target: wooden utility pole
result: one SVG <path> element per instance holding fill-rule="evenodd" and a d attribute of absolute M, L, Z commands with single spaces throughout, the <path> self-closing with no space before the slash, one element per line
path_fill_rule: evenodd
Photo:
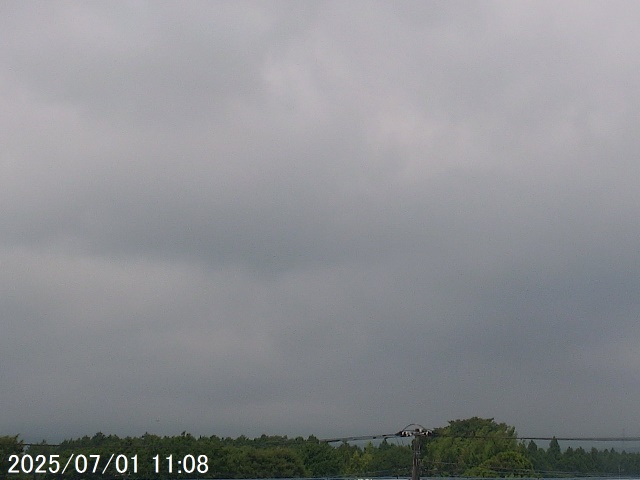
<path fill-rule="evenodd" d="M 420 437 L 432 436 L 433 432 L 419 425 L 414 424 L 415 428 L 409 430 L 410 425 L 397 434 L 400 436 L 406 437 L 413 436 L 413 450 L 412 473 L 411 480 L 420 480 L 420 452 L 421 441 Z"/>
<path fill-rule="evenodd" d="M 412 480 L 420 480 L 420 440 L 418 436 L 414 436 L 413 441 L 413 451 L 412 474 Z"/>
<path fill-rule="evenodd" d="M 411 480 L 420 480 L 420 469 L 421 465 L 420 458 L 421 437 L 426 437 L 433 436 L 433 431 L 429 430 L 422 426 L 417 424 L 410 424 L 402 430 L 396 433 L 390 434 L 371 436 L 352 437 L 325 439 L 321 441 L 330 443 L 339 441 L 344 442 L 369 439 L 383 439 L 395 437 L 413 437 L 412 445 L 413 447 L 412 474 Z"/>

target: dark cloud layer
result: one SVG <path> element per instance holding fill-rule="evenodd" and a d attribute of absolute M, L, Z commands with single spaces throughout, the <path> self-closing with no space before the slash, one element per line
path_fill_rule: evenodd
<path fill-rule="evenodd" d="M 640 432 L 637 422 L 640 261 L 638 96 L 637 25 L 640 13 L 634 3 L 472 2 L 235 3 L 184 2 L 35 4 L 10 2 L 0 6 L 0 68 L 2 148 L 0 152 L 0 302 L 3 319 L 0 352 L 3 415 L 0 431 L 53 440 L 98 432 L 138 435 L 145 433 L 343 435 L 390 432 L 414 421 L 433 427 L 471 415 L 495 417 L 530 435 L 601 435 Z"/>

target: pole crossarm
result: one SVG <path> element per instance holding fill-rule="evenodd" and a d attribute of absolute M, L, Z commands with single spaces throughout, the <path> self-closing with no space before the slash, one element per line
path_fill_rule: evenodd
<path fill-rule="evenodd" d="M 320 441 L 329 443 L 338 442 L 344 442 L 364 440 L 381 439 L 403 437 L 413 437 L 412 443 L 413 447 L 412 474 L 411 480 L 420 480 L 420 467 L 421 463 L 420 456 L 420 437 L 429 437 L 434 435 L 433 430 L 428 429 L 418 424 L 409 424 L 401 430 L 393 434 L 389 434 L 365 436 L 360 436 L 336 438 L 324 439 Z"/>
<path fill-rule="evenodd" d="M 424 427 L 418 424 L 409 424 L 401 430 L 395 433 L 375 435 L 340 437 L 324 439 L 320 439 L 321 442 L 331 443 L 356 441 L 380 439 L 393 438 L 399 437 L 432 436 L 434 435 L 433 430 Z"/>

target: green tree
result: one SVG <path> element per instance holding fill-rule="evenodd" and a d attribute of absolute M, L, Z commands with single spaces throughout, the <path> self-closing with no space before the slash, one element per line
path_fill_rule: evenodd
<path fill-rule="evenodd" d="M 372 471 L 372 464 L 374 456 L 373 451 L 374 447 L 370 441 L 365 447 L 364 450 L 358 448 L 352 452 L 351 458 L 349 460 L 344 473 L 348 475 L 361 475 L 370 474 Z"/>
<path fill-rule="evenodd" d="M 514 428 L 503 423 L 497 423 L 491 418 L 487 419 L 476 417 L 468 419 L 450 421 L 447 427 L 436 429 L 434 438 L 427 442 L 423 464 L 426 468 L 427 473 L 435 475 L 445 475 L 458 476 L 478 466 L 500 453 L 508 451 L 518 451 L 519 446 Z"/>
<path fill-rule="evenodd" d="M 296 440 L 292 447 L 298 452 L 308 472 L 311 477 L 334 476 L 338 476 L 341 472 L 342 464 L 340 456 L 337 454 L 336 449 L 327 443 L 321 442 L 314 436 L 310 436 L 307 440 L 301 438 Z"/>
<path fill-rule="evenodd" d="M 520 452 L 514 451 L 504 451 L 497 454 L 491 458 L 484 461 L 479 466 L 473 467 L 465 472 L 463 476 L 478 477 L 525 477 L 529 478 L 537 476 L 534 470 L 532 462 L 526 456 Z"/>
<path fill-rule="evenodd" d="M 406 445 L 389 444 L 385 438 L 373 452 L 373 460 L 371 466 L 372 472 L 378 476 L 406 476 L 410 475 L 413 453 L 411 447 Z"/>
<path fill-rule="evenodd" d="M 19 434 L 14 436 L 0 436 L 0 478 L 6 478 L 8 469 L 10 465 L 9 461 L 9 457 L 14 454 L 19 455 L 24 452 L 24 446 L 23 441 L 19 439 Z"/>

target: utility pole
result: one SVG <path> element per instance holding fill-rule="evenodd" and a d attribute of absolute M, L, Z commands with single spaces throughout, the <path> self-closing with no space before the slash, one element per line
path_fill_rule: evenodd
<path fill-rule="evenodd" d="M 413 437 L 412 445 L 413 449 L 412 472 L 411 480 L 420 480 L 420 457 L 421 453 L 420 449 L 421 443 L 421 437 L 428 437 L 433 436 L 434 432 L 418 424 L 411 424 L 406 426 L 403 430 L 393 434 L 378 435 L 372 436 L 347 437 L 341 438 L 335 438 L 320 440 L 328 443 L 337 442 L 344 442 L 371 439 L 383 439 L 395 437 Z"/>
<path fill-rule="evenodd" d="M 412 473 L 411 480 L 420 480 L 420 441 L 421 443 L 420 437 L 425 437 L 432 436 L 433 432 L 419 425 L 413 424 L 401 431 L 396 435 L 403 437 L 413 436 L 413 450 Z M 409 429 L 412 425 L 416 428 Z"/>
<path fill-rule="evenodd" d="M 412 443 L 413 443 L 413 452 L 412 473 L 412 480 L 420 480 L 420 440 L 418 436 L 414 436 Z"/>

